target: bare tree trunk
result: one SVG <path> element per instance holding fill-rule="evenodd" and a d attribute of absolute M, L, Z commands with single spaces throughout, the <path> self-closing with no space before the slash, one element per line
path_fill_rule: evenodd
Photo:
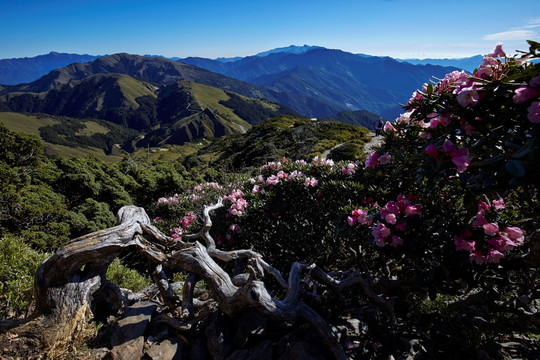
<path fill-rule="evenodd" d="M 168 322 L 178 328 L 193 322 L 193 287 L 195 278 L 204 280 L 211 290 L 215 299 L 224 313 L 230 316 L 247 307 L 251 306 L 268 317 L 289 323 L 304 321 L 312 325 L 319 334 L 336 359 L 347 359 L 346 354 L 324 320 L 312 309 L 300 300 L 300 282 L 302 273 L 308 266 L 296 262 L 292 267 L 288 281 L 284 280 L 279 272 L 265 262 L 259 254 L 251 250 L 241 250 L 226 252 L 216 249 L 209 232 L 211 226 L 210 211 L 221 206 L 221 202 L 206 209 L 204 213 L 205 225 L 199 233 L 186 237 L 192 239 L 202 239 L 206 246 L 197 241 L 191 242 L 178 241 L 164 235 L 152 225 L 144 209 L 132 206 L 123 207 L 119 212 L 119 225 L 112 228 L 92 233 L 75 239 L 42 263 L 37 272 L 35 284 L 38 311 L 41 316 L 31 324 L 26 324 L 27 329 L 39 327 L 44 351 L 53 352 L 68 343 L 91 314 L 91 303 L 96 292 L 106 281 L 105 275 L 108 267 L 114 259 L 127 249 L 143 256 L 154 270 L 153 277 L 165 303 L 172 312 L 178 304 L 185 310 L 182 317 L 189 323 L 183 323 L 177 319 L 170 318 Z M 228 261 L 243 258 L 248 259 L 248 273 L 242 277 L 243 281 L 234 281 L 214 259 Z M 177 272 L 186 271 L 191 274 L 184 288 L 182 302 L 173 291 L 161 268 L 167 268 Z M 285 298 L 281 300 L 274 298 L 261 280 L 265 272 L 274 276 L 287 291 Z M 116 300 L 126 302 L 127 298 Z"/>
<path fill-rule="evenodd" d="M 390 319 L 395 321 L 393 302 L 377 294 L 373 289 L 377 287 L 377 280 L 364 273 L 358 272 L 328 274 L 315 265 L 293 263 L 289 273 L 289 277 L 286 281 L 278 270 L 266 263 L 258 253 L 252 250 L 240 250 L 224 251 L 217 249 L 210 233 L 211 225 L 210 212 L 222 206 L 221 200 L 215 205 L 205 208 L 203 214 L 204 225 L 198 233 L 183 236 L 184 241 L 167 237 L 152 225 L 144 209 L 129 205 L 119 210 L 117 226 L 83 236 L 72 241 L 41 264 L 36 274 L 35 285 L 38 311 L 41 316 L 16 330 L 31 332 L 39 328 L 43 350 L 49 353 L 61 348 L 70 341 L 91 315 L 92 304 L 108 302 L 109 308 L 118 309 L 142 299 L 150 290 L 135 294 L 125 293 L 106 280 L 106 271 L 113 260 L 127 250 L 147 260 L 154 283 L 152 292 L 161 296 L 162 302 L 168 309 L 170 315 L 162 313 L 158 316 L 159 320 L 178 330 L 186 331 L 207 315 L 195 318 L 197 304 L 193 294 L 196 280 L 201 278 L 210 289 L 221 310 L 230 317 L 249 307 L 272 319 L 291 324 L 302 322 L 310 324 L 336 359 L 347 359 L 346 354 L 324 319 L 301 299 L 302 283 L 321 284 L 337 293 L 353 287 L 359 287 L 366 296 L 387 309 Z M 226 262 L 241 260 L 247 264 L 246 272 L 233 278 L 215 261 Z M 265 274 L 271 275 L 286 292 L 284 299 L 277 299 L 271 294 L 262 280 Z M 176 294 L 163 269 L 175 272 L 185 272 L 189 274 L 183 285 L 175 284 L 176 290 L 182 289 L 180 297 Z"/>

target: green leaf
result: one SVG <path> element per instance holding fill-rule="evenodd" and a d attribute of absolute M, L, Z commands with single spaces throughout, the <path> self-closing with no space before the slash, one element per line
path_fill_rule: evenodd
<path fill-rule="evenodd" d="M 427 87 L 427 93 L 430 97 L 433 93 L 433 85 L 431 84 L 430 83 Z"/>

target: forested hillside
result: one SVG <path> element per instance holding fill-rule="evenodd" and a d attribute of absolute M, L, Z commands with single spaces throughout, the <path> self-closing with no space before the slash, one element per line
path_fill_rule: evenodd
<path fill-rule="evenodd" d="M 0 231 L 3 254 L 0 275 L 2 289 L 0 313 L 2 317 L 22 314 L 31 303 L 32 295 L 32 276 L 39 261 L 72 239 L 88 233 L 112 226 L 116 223 L 116 212 L 124 205 L 136 204 L 151 211 L 160 197 L 184 192 L 199 183 L 217 181 L 224 183 L 263 164 L 267 161 L 284 156 L 307 160 L 324 152 L 339 143 L 350 143 L 353 147 L 348 153 L 350 160 L 361 155 L 364 142 L 367 141 L 365 129 L 336 123 L 313 123 L 309 120 L 291 117 L 282 117 L 264 122 L 243 136 L 239 135 L 220 138 L 192 155 L 179 156 L 176 161 L 145 160 L 143 155 L 136 157 L 126 157 L 117 165 L 107 163 L 94 156 L 82 157 L 50 157 L 45 155 L 42 143 L 36 136 L 10 131 L 0 122 L 0 183 L 2 191 L 0 195 Z M 83 127 L 85 123 L 58 119 L 57 127 L 67 130 L 66 134 L 73 134 L 69 126 Z M 62 140 L 66 145 L 82 139 L 67 136 Z M 47 137 L 46 126 L 41 133 L 47 141 L 56 141 Z"/>

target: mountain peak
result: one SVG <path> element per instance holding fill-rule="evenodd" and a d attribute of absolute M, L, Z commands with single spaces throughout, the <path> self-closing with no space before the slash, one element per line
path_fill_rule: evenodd
<path fill-rule="evenodd" d="M 323 49 L 323 47 L 318 46 L 314 46 L 306 45 L 306 44 L 302 46 L 291 45 L 287 47 L 285 47 L 277 48 L 256 54 L 255 56 L 262 57 L 275 53 L 285 53 L 298 54 L 302 54 L 315 49 Z"/>

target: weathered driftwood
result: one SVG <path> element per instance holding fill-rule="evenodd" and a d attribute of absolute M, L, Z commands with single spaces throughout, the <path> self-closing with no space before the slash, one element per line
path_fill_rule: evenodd
<path fill-rule="evenodd" d="M 288 323 L 306 322 L 316 330 L 336 359 L 347 359 L 346 354 L 324 319 L 301 300 L 303 276 L 310 277 L 309 282 L 319 282 L 336 291 L 340 291 L 355 286 L 360 288 L 367 296 L 388 309 L 390 316 L 394 318 L 392 302 L 383 298 L 371 289 L 370 280 L 359 273 L 353 273 L 345 279 L 338 280 L 315 266 L 298 263 L 291 265 L 288 281 L 284 279 L 278 270 L 267 264 L 257 252 L 250 250 L 223 251 L 216 248 L 215 243 L 210 235 L 211 221 L 210 212 L 223 205 L 219 202 L 204 209 L 204 226 L 197 234 L 187 235 L 180 241 L 166 236 L 152 225 L 144 209 L 132 206 L 123 207 L 118 214 L 119 224 L 112 228 L 92 233 L 74 240 L 43 262 L 37 272 L 35 281 L 37 306 L 40 313 L 41 341 L 45 349 L 49 351 L 66 343 L 90 314 L 92 302 L 99 301 L 99 293 L 108 293 L 108 301 L 115 302 L 118 309 L 149 294 L 150 290 L 135 295 L 123 292 L 105 279 L 107 268 L 116 257 L 127 250 L 138 254 L 148 260 L 155 285 L 152 291 L 161 295 L 162 302 L 168 307 L 171 317 L 160 315 L 160 320 L 179 330 L 187 330 L 196 323 L 193 291 L 196 279 L 203 279 L 212 292 L 214 300 L 225 314 L 231 316 L 250 306 L 260 313 L 273 319 Z M 233 278 L 215 261 L 226 261 L 245 259 L 248 265 L 245 273 Z M 183 285 L 181 298 L 177 295 L 164 272 L 164 268 L 177 272 L 184 271 L 190 274 Z M 283 299 L 274 298 L 262 280 L 265 273 L 272 275 L 287 293 Z"/>

